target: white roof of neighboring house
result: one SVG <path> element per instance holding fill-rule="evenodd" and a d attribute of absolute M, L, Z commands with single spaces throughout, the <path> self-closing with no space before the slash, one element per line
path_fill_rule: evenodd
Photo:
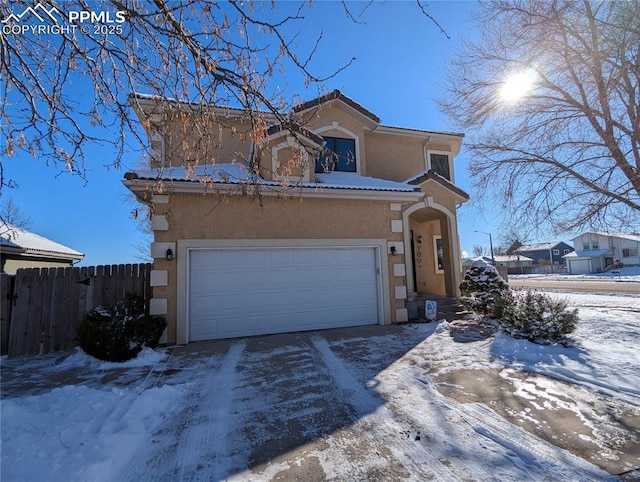
<path fill-rule="evenodd" d="M 467 258 L 462 258 L 462 263 L 465 264 L 471 264 L 475 262 L 476 261 L 482 261 L 486 263 L 491 263 L 492 261 L 493 260 L 489 257 L 485 256 L 477 256 L 479 257 Z"/>
<path fill-rule="evenodd" d="M 640 234 L 632 233 L 627 233 L 619 232 L 615 233 L 597 232 L 586 232 L 576 237 L 574 240 L 586 235 L 590 234 L 625 239 L 640 242 Z"/>
<path fill-rule="evenodd" d="M 517 249 L 518 252 L 530 251 L 547 250 L 555 248 L 558 244 L 564 243 L 561 241 L 555 241 L 557 242 L 540 243 L 536 244 L 524 245 Z"/>
<path fill-rule="evenodd" d="M 209 182 L 217 183 L 240 184 L 253 182 L 251 178 L 252 174 L 242 163 L 219 163 L 214 166 L 210 165 L 199 165 L 190 169 L 183 167 L 176 167 L 140 169 L 133 171 L 139 179 L 200 182 L 205 184 Z M 405 183 L 357 175 L 352 173 L 336 172 L 316 173 L 316 182 L 303 183 L 302 187 L 387 191 L 412 192 L 420 189 L 415 186 Z M 262 185 L 270 185 L 277 186 L 282 185 L 282 181 L 271 181 L 260 179 L 256 182 Z"/>
<path fill-rule="evenodd" d="M 51 240 L 34 233 L 25 230 L 8 224 L 2 224 L 0 227 L 0 250 L 7 252 L 12 251 L 40 255 L 47 255 L 69 259 L 75 259 L 79 260 L 84 258 L 84 254 Z"/>
<path fill-rule="evenodd" d="M 587 250 L 575 251 L 563 256 L 563 258 L 568 258 L 591 257 L 599 257 L 611 252 L 611 249 L 600 249 L 596 250 Z"/>
<path fill-rule="evenodd" d="M 529 261 L 533 262 L 534 260 L 531 258 L 521 255 L 497 255 L 495 256 L 494 257 L 496 262 L 518 262 Z"/>

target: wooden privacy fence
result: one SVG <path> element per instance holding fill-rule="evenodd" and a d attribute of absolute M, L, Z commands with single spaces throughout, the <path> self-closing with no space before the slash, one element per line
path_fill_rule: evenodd
<path fill-rule="evenodd" d="M 144 297 L 147 310 L 151 296 L 149 274 L 152 268 L 151 264 L 118 265 L 74 268 L 48 268 L 19 269 L 15 277 L 13 289 L 2 301 L 4 317 L 4 304 L 10 304 L 10 323 L 8 329 L 8 356 L 32 355 L 73 349 L 77 344 L 77 331 L 80 321 L 87 312 L 98 306 L 111 307 L 124 298 L 126 293 L 134 293 Z M 5 317 L 1 323 L 5 325 Z"/>

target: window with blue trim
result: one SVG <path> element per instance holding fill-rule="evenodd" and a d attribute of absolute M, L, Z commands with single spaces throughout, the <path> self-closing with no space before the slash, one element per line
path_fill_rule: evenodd
<path fill-rule="evenodd" d="M 357 172 L 357 168 L 355 150 L 355 140 L 346 138 L 322 137 L 327 142 L 322 152 L 316 160 L 315 171 L 319 173 L 335 171 L 348 172 Z"/>

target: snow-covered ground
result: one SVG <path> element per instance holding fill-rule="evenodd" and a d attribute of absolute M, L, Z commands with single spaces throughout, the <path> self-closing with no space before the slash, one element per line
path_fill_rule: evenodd
<path fill-rule="evenodd" d="M 618 273 L 610 272 L 578 275 L 564 274 L 559 274 L 555 273 L 551 274 L 510 274 L 509 278 L 517 279 L 534 278 L 542 278 L 554 280 L 615 280 L 629 282 L 636 282 L 640 283 L 640 267 L 634 266 L 621 268 Z"/>
<path fill-rule="evenodd" d="M 377 336 L 336 338 L 335 331 L 296 336 L 300 343 L 261 351 L 265 338 L 233 340 L 226 351 L 193 357 L 172 355 L 172 349 L 145 350 L 138 359 L 124 364 L 101 363 L 79 352 L 65 358 L 55 355 L 19 360 L 3 359 L 1 415 L 2 458 L 0 475 L 3 481 L 63 480 L 68 481 L 185 480 L 254 480 L 287 479 L 295 468 L 300 481 L 320 477 L 337 480 L 393 479 L 420 480 L 608 480 L 610 476 L 592 464 L 514 425 L 495 413 L 491 404 L 463 403 L 441 394 L 452 387 L 445 377 L 465 370 L 496 371 L 548 416 L 574 411 L 600 403 L 636 422 L 640 414 L 640 297 L 569 294 L 571 304 L 579 308 L 581 320 L 570 347 L 536 345 L 502 335 L 463 343 L 456 339 L 456 326 L 445 321 L 396 327 Z M 279 434 L 272 432 L 270 403 L 285 425 L 306 421 L 308 447 L 287 447 L 268 457 L 263 448 Z M 316 435 L 312 421 L 328 415 L 321 409 L 323 401 L 350 414 L 339 427 Z M 281 385 L 288 395 L 321 379 L 331 388 L 320 394 L 301 392 L 295 407 L 269 390 Z M 603 458 L 619 457 L 594 425 L 586 437 Z M 640 434 L 632 428 L 626 433 L 616 431 L 616 448 L 640 444 Z M 278 374 L 272 364 L 283 358 L 291 369 Z M 533 383 L 521 373 L 546 375 Z M 569 382 L 560 390 L 553 381 Z M 535 410 L 526 409 L 529 418 L 536 418 Z"/>

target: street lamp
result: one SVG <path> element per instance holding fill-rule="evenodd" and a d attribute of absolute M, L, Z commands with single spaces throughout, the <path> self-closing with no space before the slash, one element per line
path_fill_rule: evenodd
<path fill-rule="evenodd" d="M 492 237 L 491 233 L 487 233 L 482 231 L 473 231 L 475 232 L 487 235 L 489 236 L 492 264 L 493 265 L 495 266 L 495 261 L 493 248 L 492 241 Z"/>

